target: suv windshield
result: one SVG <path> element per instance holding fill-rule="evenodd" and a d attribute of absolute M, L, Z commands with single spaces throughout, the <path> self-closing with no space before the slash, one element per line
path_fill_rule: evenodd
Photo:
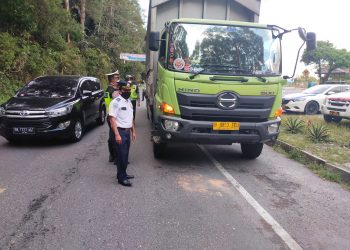
<path fill-rule="evenodd" d="M 182 23 L 173 23 L 170 29 L 169 45 L 168 50 L 168 68 L 182 72 L 190 72 L 194 73 L 198 72 L 210 74 L 241 75 L 279 75 L 281 68 L 281 59 L 280 40 L 273 37 L 273 30 L 265 28 L 234 26 L 194 24 Z"/>
<path fill-rule="evenodd" d="M 53 98 L 70 97 L 74 96 L 78 85 L 78 81 L 74 79 L 61 78 L 57 77 L 41 77 L 43 78 L 38 78 L 30 82 L 26 85 L 17 93 L 17 97 L 48 97 Z"/>

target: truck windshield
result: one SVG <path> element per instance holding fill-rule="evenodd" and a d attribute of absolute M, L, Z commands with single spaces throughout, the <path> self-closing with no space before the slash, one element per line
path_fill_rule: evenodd
<path fill-rule="evenodd" d="M 235 75 L 258 75 L 263 76 L 276 75 L 280 75 L 281 71 L 281 57 L 280 40 L 273 37 L 272 29 L 264 28 L 236 26 L 212 25 L 195 24 L 183 23 L 173 23 L 170 29 L 170 34 L 168 48 L 168 67 L 173 70 L 182 72 L 210 74 Z"/>

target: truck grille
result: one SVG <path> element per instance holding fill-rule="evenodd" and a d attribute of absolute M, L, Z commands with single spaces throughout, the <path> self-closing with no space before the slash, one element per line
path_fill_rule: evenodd
<path fill-rule="evenodd" d="M 210 121 L 226 121 L 249 122 L 260 122 L 267 121 L 273 105 L 275 98 L 274 96 L 238 96 L 238 106 L 232 110 L 224 110 L 218 107 L 217 100 L 217 95 L 206 95 L 182 93 L 177 93 L 177 96 L 182 118 L 187 120 Z"/>

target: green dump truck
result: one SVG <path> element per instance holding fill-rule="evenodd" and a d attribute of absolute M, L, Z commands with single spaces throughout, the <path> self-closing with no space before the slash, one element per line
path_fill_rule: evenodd
<path fill-rule="evenodd" d="M 281 106 L 282 83 L 285 81 L 281 75 L 282 69 L 282 55 L 281 44 L 282 36 L 290 31 L 274 25 L 264 25 L 258 23 L 260 0 L 155 0 L 151 0 L 148 19 L 146 55 L 147 63 L 146 96 L 147 114 L 152 123 L 152 131 L 153 151 L 156 158 L 163 157 L 167 146 L 173 143 L 182 142 L 224 145 L 240 143 L 243 156 L 252 160 L 261 154 L 264 143 L 273 143 L 278 137 L 282 111 Z M 301 37 L 311 48 L 315 46 L 315 34 L 305 33 L 302 28 L 297 29 Z"/>

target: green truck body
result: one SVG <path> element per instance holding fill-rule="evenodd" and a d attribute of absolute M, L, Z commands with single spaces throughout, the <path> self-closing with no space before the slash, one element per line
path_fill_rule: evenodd
<path fill-rule="evenodd" d="M 202 18 L 178 18 L 169 20 L 157 19 L 157 13 L 161 16 L 162 4 L 177 2 L 178 17 L 181 17 L 181 8 L 186 0 L 178 1 L 151 1 L 150 5 L 147 42 L 147 77 L 146 81 L 147 87 L 146 95 L 148 116 L 152 123 L 152 134 L 154 154 L 156 158 L 164 156 L 166 147 L 172 143 L 181 142 L 201 143 L 222 145 L 236 143 L 240 143 L 243 155 L 247 158 L 253 159 L 259 156 L 265 143 L 273 142 L 278 138 L 281 112 L 282 84 L 286 81 L 281 77 L 282 63 L 281 38 L 279 29 L 273 26 L 241 21 L 257 21 L 260 5 L 260 1 L 197 1 L 201 3 Z M 221 4 L 225 7 L 225 20 L 204 19 L 209 4 Z M 247 15 L 232 15 L 232 4 L 241 6 L 239 10 Z M 162 27 L 159 33 L 152 31 L 152 25 Z M 230 21 L 236 17 L 237 21 Z"/>

